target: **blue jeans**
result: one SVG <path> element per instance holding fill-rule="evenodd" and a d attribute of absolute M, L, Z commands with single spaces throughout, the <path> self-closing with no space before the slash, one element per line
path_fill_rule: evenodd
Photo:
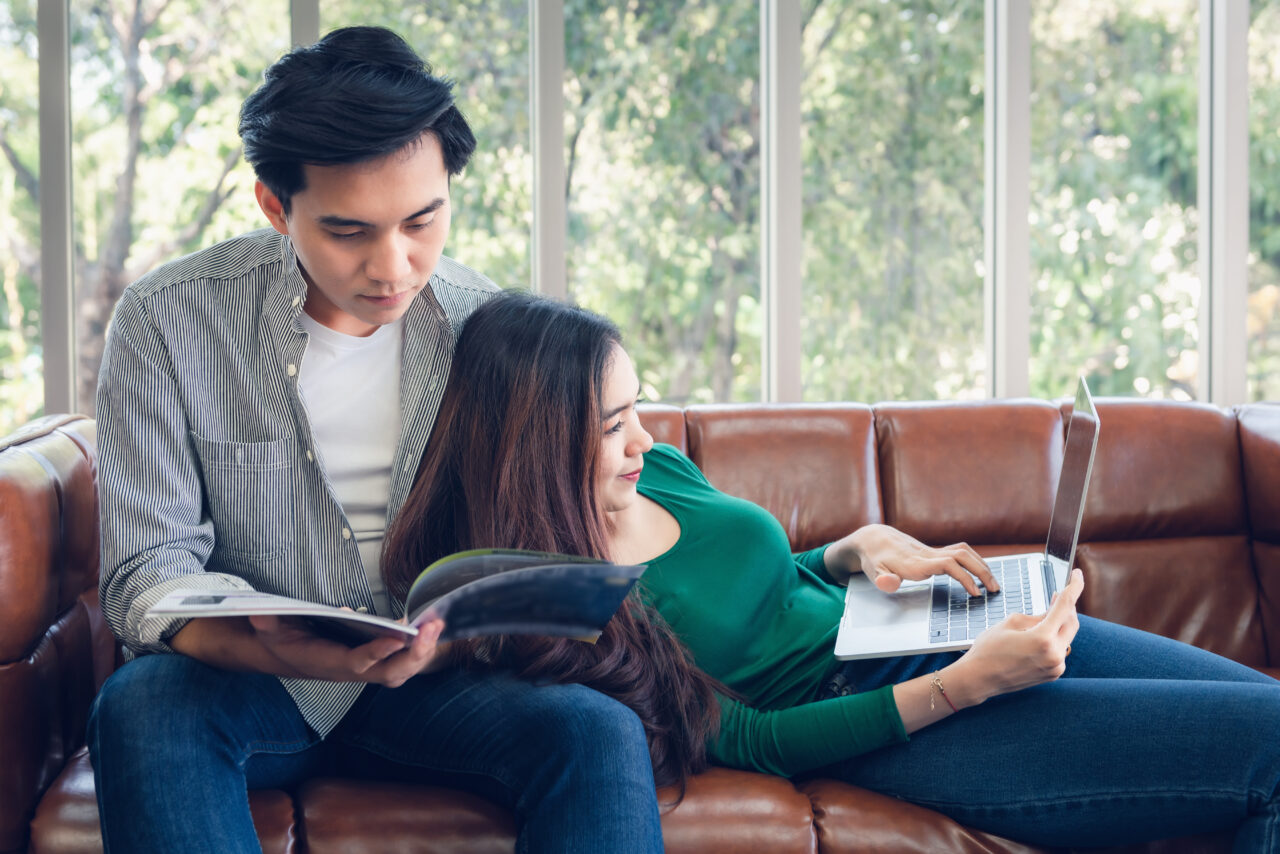
<path fill-rule="evenodd" d="M 517 819 L 519 852 L 662 851 L 662 841 L 652 769 L 642 726 L 633 712 L 608 697 L 578 685 L 535 685 L 503 675 L 481 675 L 455 670 L 419 676 L 397 689 L 370 686 L 329 737 L 321 739 L 305 722 L 276 677 L 219 670 L 182 655 L 149 655 L 129 662 L 109 678 L 93 705 L 88 731 L 106 852 L 260 852 L 247 801 L 249 788 L 285 787 L 319 773 L 424 782 L 467 789 L 512 809 Z"/>
<path fill-rule="evenodd" d="M 1084 616 L 1062 679 L 993 699 L 914 733 L 907 743 L 878 750 L 819 772 L 937 810 L 968 826 L 1042 846 L 1116 845 L 1238 827 L 1235 846 L 1237 852 L 1280 852 L 1280 683 L 1247 667 L 1188 645 Z M 840 671 L 854 691 L 865 691 L 934 671 L 959 657 L 955 653 L 848 662 Z"/>

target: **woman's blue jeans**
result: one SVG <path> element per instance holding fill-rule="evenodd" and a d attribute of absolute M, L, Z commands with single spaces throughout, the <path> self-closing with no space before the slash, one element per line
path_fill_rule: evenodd
<path fill-rule="evenodd" d="M 1115 845 L 1237 827 L 1236 852 L 1280 852 L 1280 683 L 1247 667 L 1187 645 L 1084 616 L 1063 679 L 996 698 L 913 733 L 908 743 L 885 748 L 818 772 L 937 810 L 968 826 L 1044 846 Z M 935 671 L 959 656 L 955 653 L 850 662 L 841 671 L 857 692 Z"/>
<path fill-rule="evenodd" d="M 502 675 L 483 675 L 455 670 L 416 677 L 397 689 L 369 687 L 334 731 L 322 740 L 306 723 L 276 677 L 219 670 L 182 655 L 149 655 L 129 662 L 108 679 L 93 706 L 87 732 L 107 853 L 174 851 L 231 853 L 261 851 L 248 806 L 248 789 L 286 786 L 318 773 L 423 782 L 467 789 L 512 809 L 518 822 L 518 852 L 661 852 L 662 844 L 653 774 L 643 729 L 633 712 L 608 697 L 578 685 L 535 685 Z"/>

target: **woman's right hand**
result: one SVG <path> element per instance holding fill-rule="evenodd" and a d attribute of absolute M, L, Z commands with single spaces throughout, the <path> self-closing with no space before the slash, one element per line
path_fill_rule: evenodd
<path fill-rule="evenodd" d="M 1055 598 L 1048 611 L 1041 615 L 1014 614 L 979 635 L 970 649 L 957 661 L 948 667 L 947 690 L 965 705 L 976 705 L 992 697 L 1055 680 L 1063 674 L 1070 645 L 1078 630 L 1079 624 L 1076 603 L 1083 590 L 1084 583 L 1082 571 L 1074 568 L 1068 584 Z"/>

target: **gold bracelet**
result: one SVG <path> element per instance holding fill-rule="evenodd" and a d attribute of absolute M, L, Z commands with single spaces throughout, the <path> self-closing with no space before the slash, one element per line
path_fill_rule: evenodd
<path fill-rule="evenodd" d="M 934 673 L 931 680 L 931 686 L 937 689 L 938 693 L 941 695 L 953 712 L 958 712 L 957 708 L 947 695 L 941 677 L 936 673 Z M 932 690 L 930 692 L 930 705 L 931 711 L 936 710 L 935 702 Z"/>

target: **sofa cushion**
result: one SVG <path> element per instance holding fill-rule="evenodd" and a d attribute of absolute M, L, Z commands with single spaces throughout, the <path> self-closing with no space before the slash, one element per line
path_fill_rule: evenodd
<path fill-rule="evenodd" d="M 515 850 L 515 825 L 510 813 L 483 799 L 460 791 L 433 787 L 328 778 L 309 782 L 299 791 L 300 817 L 311 854 L 335 854 L 339 852 L 386 852 L 390 854 L 509 854 Z M 809 800 L 788 781 L 781 778 L 717 768 L 691 779 L 683 802 L 662 814 L 665 850 L 670 854 L 732 852 L 767 854 L 812 854 L 816 851 Z M 675 790 L 665 789 L 658 794 L 662 803 L 674 803 Z"/>
<path fill-rule="evenodd" d="M 31 826 L 31 845 L 29 854 L 101 854 L 103 847 L 99 828 L 98 811 L 94 790 L 93 772 L 87 750 L 82 748 L 72 758 L 41 801 Z M 299 841 L 292 800 L 287 793 L 277 790 L 253 790 L 249 796 L 251 813 L 264 854 L 296 854 L 304 850 Z"/>
<path fill-rule="evenodd" d="M 1062 418 L 1057 406 L 1041 401 L 981 402 L 970 403 L 878 404 L 874 410 L 884 508 L 884 521 L 933 546 L 965 541 L 974 546 L 1044 544 L 1063 447 Z"/>
<path fill-rule="evenodd" d="M 834 780 L 812 780 L 801 787 L 812 802 L 820 850 L 825 854 L 933 854 L 937 852 L 988 852 L 992 854 L 1033 854 L 1044 850 L 1028 846 L 967 828 L 935 812 L 908 802 Z"/>
<path fill-rule="evenodd" d="M 1206 405 L 1160 401 L 1100 400 L 1097 405 L 1101 426 L 1080 538 L 1084 542 L 1203 536 L 1238 536 L 1248 534 L 1239 439 L 1235 420 L 1229 412 Z"/>
<path fill-rule="evenodd" d="M 1253 573 L 1249 542 L 1242 536 L 1169 538 L 1081 544 L 1077 552 L 1077 563 L 1085 573 L 1086 585 L 1079 604 L 1082 613 L 1163 635 L 1203 648 L 1256 668 L 1268 664 L 1266 644 L 1258 614 L 1259 596 Z M 1214 595 L 1206 595 L 1206 587 L 1212 585 Z"/>
<path fill-rule="evenodd" d="M 689 455 L 716 488 L 764 507 L 781 523 L 796 551 L 812 548 L 840 538 L 861 525 L 883 521 L 880 504 L 872 410 L 868 406 L 853 403 L 813 405 L 722 405 L 690 406 L 686 411 Z"/>

